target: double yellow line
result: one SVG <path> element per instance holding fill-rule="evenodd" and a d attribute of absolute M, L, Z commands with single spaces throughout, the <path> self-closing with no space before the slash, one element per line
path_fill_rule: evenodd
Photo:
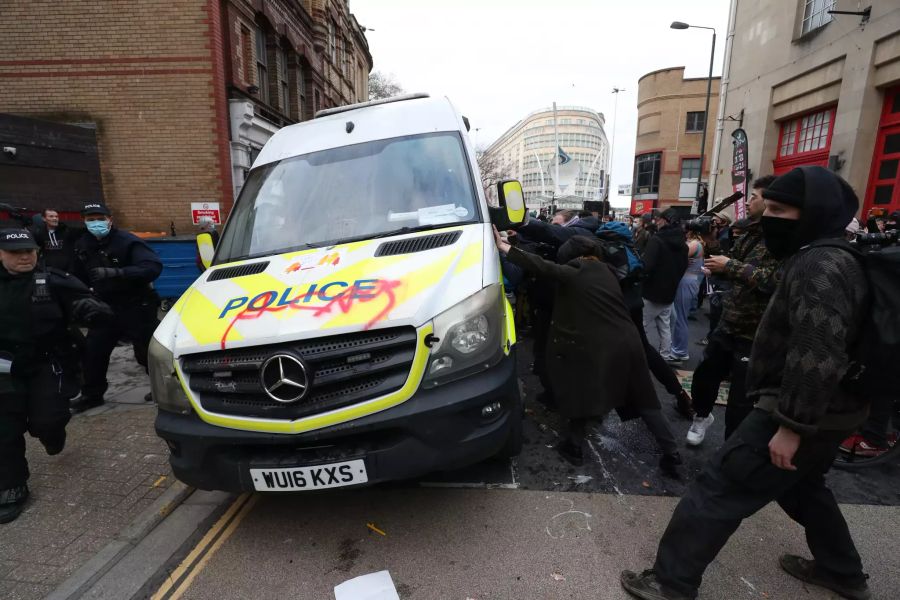
<path fill-rule="evenodd" d="M 256 494 L 244 493 L 237 498 L 188 555 L 170 575 L 153 596 L 151 600 L 177 600 L 185 593 L 197 576 L 203 569 L 218 550 L 234 532 L 241 522 L 252 509 L 260 496 Z"/>

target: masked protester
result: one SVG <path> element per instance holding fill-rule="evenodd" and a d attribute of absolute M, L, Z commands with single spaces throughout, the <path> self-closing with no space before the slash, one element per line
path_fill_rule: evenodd
<path fill-rule="evenodd" d="M 863 422 L 868 403 L 840 383 L 850 363 L 849 352 L 861 333 L 867 308 L 868 283 L 860 262 L 846 250 L 815 243 L 843 237 L 844 229 L 858 209 L 858 200 L 848 184 L 832 172 L 820 167 L 800 167 L 778 178 L 763 192 L 766 208 L 760 222 L 767 249 L 774 257 L 785 259 L 784 274 L 760 323 L 750 357 L 746 395 L 756 401 L 756 407 L 711 460 L 680 501 L 661 540 L 653 569 L 639 574 L 625 570 L 621 577 L 622 586 L 636 597 L 648 600 L 695 599 L 705 570 L 743 520 L 774 501 L 804 528 L 813 560 L 785 554 L 779 560 L 782 569 L 802 581 L 827 588 L 847 599 L 868 600 L 871 596 L 848 526 L 824 478 L 843 439 Z"/>
<path fill-rule="evenodd" d="M 0 230 L 0 389 L 0 523 L 10 522 L 18 517 L 29 494 L 27 482 L 29 476 L 24 436 L 26 432 L 39 439 L 50 456 L 62 452 L 66 439 L 66 425 L 69 419 L 68 398 L 77 394 L 77 352 L 68 331 L 69 325 L 76 321 L 91 323 L 112 316 L 109 307 L 92 297 L 88 288 L 76 278 L 53 268 L 38 268 L 37 244 L 30 233 L 22 229 Z"/>
<path fill-rule="evenodd" d="M 126 336 L 132 343 L 136 360 L 146 371 L 149 342 L 159 322 L 157 314 L 160 299 L 150 284 L 161 274 L 162 263 L 154 251 L 143 241 L 132 234 L 114 227 L 108 209 L 102 204 L 88 203 L 82 211 L 86 230 L 75 242 L 76 272 L 115 313 L 115 319 L 90 329 L 87 336 L 84 360 L 84 382 L 80 396 L 72 405 L 72 410 L 77 413 L 103 404 L 108 384 L 106 377 L 111 353 L 120 339 Z"/>
<path fill-rule="evenodd" d="M 663 451 L 660 467 L 671 472 L 681 461 L 673 435 L 663 415 L 651 381 L 641 339 L 632 322 L 618 281 L 611 268 L 599 259 L 600 247 L 593 237 L 575 236 L 561 246 L 557 255 L 559 265 L 507 244 L 495 231 L 495 239 L 500 253 L 505 254 L 510 262 L 534 274 L 543 282 L 556 284 L 553 314 L 546 353 L 549 371 L 559 414 L 567 419 L 566 438 L 556 447 L 563 457 L 577 465 L 583 463 L 583 446 L 588 420 L 603 418 L 611 409 L 619 409 L 621 416 L 641 416 Z M 597 340 L 616 340 L 615 344 L 597 344 Z"/>

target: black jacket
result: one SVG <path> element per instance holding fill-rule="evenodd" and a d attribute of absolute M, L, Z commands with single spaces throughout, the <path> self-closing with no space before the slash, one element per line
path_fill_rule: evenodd
<path fill-rule="evenodd" d="M 86 230 L 79 237 L 75 243 L 75 253 L 77 261 L 76 273 L 81 280 L 90 285 L 102 300 L 114 306 L 126 305 L 154 294 L 151 283 L 158 278 L 162 270 L 162 264 L 160 258 L 143 240 L 128 232 L 113 228 L 107 236 L 99 239 Z M 91 277 L 91 269 L 100 267 L 121 269 L 117 277 L 93 281 Z"/>
<path fill-rule="evenodd" d="M 91 324 L 111 316 L 110 308 L 93 297 L 88 288 L 77 278 L 61 271 L 50 269 L 19 274 L 12 274 L 0 266 L 0 352 L 13 360 L 13 376 L 28 376 L 38 361 L 69 356 L 73 351 L 72 341 L 67 327 L 74 322 Z"/>
<path fill-rule="evenodd" d="M 669 304 L 674 301 L 680 281 L 688 266 L 688 250 L 685 236 L 680 226 L 676 225 L 669 225 L 661 229 L 648 240 L 643 256 L 645 278 L 643 284 L 643 297 L 648 300 L 660 304 Z"/>
<path fill-rule="evenodd" d="M 850 433 L 865 420 L 868 400 L 842 389 L 841 381 L 848 369 L 851 349 L 859 337 L 867 310 L 868 281 L 858 259 L 842 248 L 812 246 L 803 248 L 784 262 L 782 277 L 757 330 L 748 369 L 747 397 L 756 401 L 759 407 L 772 412 L 774 419 L 782 425 L 803 434 L 812 434 L 826 429 Z M 804 205 L 794 238 L 803 246 L 814 241 L 842 237 L 844 228 L 858 209 L 858 200 L 847 184 L 822 167 L 804 167 L 805 183 Z"/>
<path fill-rule="evenodd" d="M 582 235 L 592 237 L 599 226 L 598 220 L 594 217 L 589 217 L 579 221 L 574 225 L 566 227 L 559 225 L 547 223 L 534 219 L 530 219 L 516 231 L 526 241 L 546 243 L 553 246 L 557 249 L 572 237 Z"/>

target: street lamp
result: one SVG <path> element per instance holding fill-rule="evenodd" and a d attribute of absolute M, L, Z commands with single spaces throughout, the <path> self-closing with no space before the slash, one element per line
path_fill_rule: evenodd
<path fill-rule="evenodd" d="M 699 210 L 699 205 L 701 186 L 703 162 L 704 158 L 707 133 L 707 126 L 709 114 L 709 108 L 711 93 L 711 83 L 713 71 L 714 58 L 716 38 L 716 32 L 714 28 L 710 27 L 697 26 L 677 21 L 671 23 L 670 28 L 678 30 L 682 30 L 690 28 L 706 29 L 712 31 L 712 42 L 705 105 L 700 154 L 700 161 L 695 198 Z"/>

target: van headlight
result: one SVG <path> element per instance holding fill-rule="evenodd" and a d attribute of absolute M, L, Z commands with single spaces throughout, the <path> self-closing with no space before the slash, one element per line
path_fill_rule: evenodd
<path fill-rule="evenodd" d="M 148 365 L 153 398 L 160 410 L 184 414 L 189 414 L 191 410 L 190 402 L 186 396 L 174 367 L 174 355 L 153 337 L 150 343 L 148 353 Z"/>
<path fill-rule="evenodd" d="M 495 284 L 485 288 L 434 318 L 433 336 L 437 339 L 433 344 L 423 384 L 426 388 L 446 383 L 489 368 L 498 363 L 504 354 L 501 337 L 504 324 L 502 286 Z"/>

